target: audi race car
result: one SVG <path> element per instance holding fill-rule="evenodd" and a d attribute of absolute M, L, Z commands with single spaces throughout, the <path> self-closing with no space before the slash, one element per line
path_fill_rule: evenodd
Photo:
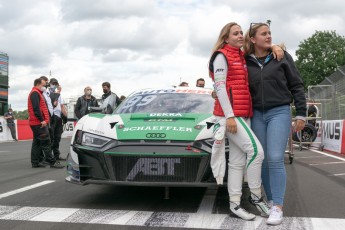
<path fill-rule="evenodd" d="M 108 184 L 131 185 L 168 186 L 207 186 L 215 184 L 210 165 L 211 150 L 213 142 L 212 133 L 214 100 L 211 96 L 212 90 L 201 88 L 179 87 L 178 88 L 150 89 L 136 91 L 126 98 L 111 115 L 92 113 L 81 118 L 76 125 L 71 142 L 70 152 L 67 162 L 67 181 L 76 184 Z"/>

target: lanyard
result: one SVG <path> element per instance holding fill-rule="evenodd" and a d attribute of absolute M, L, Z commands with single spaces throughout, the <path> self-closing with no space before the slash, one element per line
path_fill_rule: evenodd
<path fill-rule="evenodd" d="M 270 54 L 268 55 L 267 55 L 264 61 L 265 62 L 261 62 L 255 55 L 254 57 L 261 69 L 263 68 L 264 64 L 266 64 L 270 59 L 271 61 L 271 56 L 273 55 Z"/>

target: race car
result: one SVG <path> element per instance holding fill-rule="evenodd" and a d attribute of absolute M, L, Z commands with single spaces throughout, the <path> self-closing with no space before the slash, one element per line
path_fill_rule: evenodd
<path fill-rule="evenodd" d="M 207 186 L 215 184 L 210 165 L 210 159 L 213 140 L 212 135 L 214 118 L 212 114 L 215 99 L 211 97 L 212 89 L 181 87 L 161 89 L 146 89 L 137 91 L 128 96 L 111 115 L 92 113 L 85 116 L 77 122 L 71 142 L 70 153 L 67 160 L 67 174 L 66 181 L 77 184 L 105 184 L 159 186 Z"/>

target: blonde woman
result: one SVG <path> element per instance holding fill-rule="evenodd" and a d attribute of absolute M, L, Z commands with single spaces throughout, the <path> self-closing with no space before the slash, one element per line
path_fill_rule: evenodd
<path fill-rule="evenodd" d="M 247 69 L 244 54 L 241 49 L 244 42 L 243 32 L 240 26 L 236 23 L 232 22 L 225 25 L 221 31 L 213 50 L 209 65 L 210 75 L 214 82 L 216 93 L 215 104 L 213 113 L 215 117 L 214 134 L 215 141 L 212 148 L 211 167 L 218 184 L 222 184 L 226 166 L 225 153 L 225 138 L 228 138 L 230 148 L 229 152 L 228 187 L 231 213 L 245 220 L 253 220 L 255 215 L 246 211 L 240 204 L 242 193 L 242 188 L 244 172 L 246 169 L 247 173 L 248 182 L 251 193 L 251 200 L 261 213 L 262 216 L 266 216 L 270 213 L 266 203 L 263 199 L 261 191 L 261 166 L 264 155 L 262 146 L 250 128 L 250 118 L 252 115 L 251 95 L 249 90 Z"/>

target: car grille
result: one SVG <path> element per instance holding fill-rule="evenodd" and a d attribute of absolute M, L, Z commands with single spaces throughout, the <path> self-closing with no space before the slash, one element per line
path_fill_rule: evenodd
<path fill-rule="evenodd" d="M 124 181 L 147 182 L 194 182 L 196 179 L 201 159 L 201 157 L 154 157 L 132 156 L 112 156 L 113 169 L 115 175 L 116 181 Z"/>

